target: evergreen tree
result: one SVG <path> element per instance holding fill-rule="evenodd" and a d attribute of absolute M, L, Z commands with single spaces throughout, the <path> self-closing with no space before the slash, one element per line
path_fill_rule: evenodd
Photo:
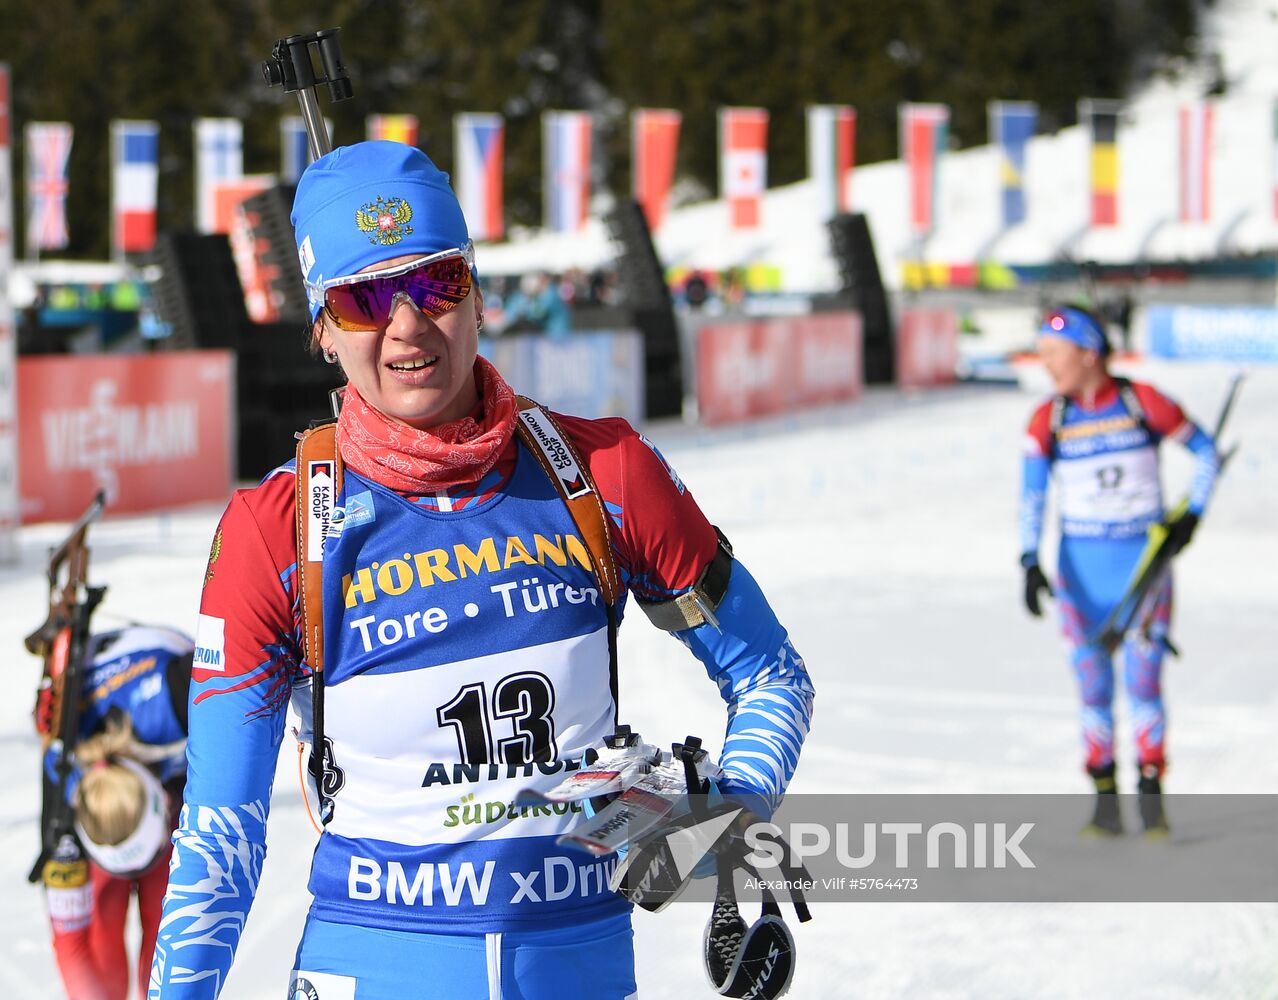
<path fill-rule="evenodd" d="M 1043 109 L 1041 128 L 1058 128 L 1074 121 L 1079 97 L 1120 97 L 1137 81 L 1193 53 L 1198 5 L 1192 0 L 913 0 L 891 5 L 874 0 L 750 0 L 629 2 L 592 0 L 338 0 L 319 9 L 311 0 L 234 0 L 176 5 L 163 0 L 0 0 L 0 57 L 11 69 L 18 227 L 23 219 L 21 126 L 31 120 L 68 120 L 75 126 L 68 210 L 72 258 L 106 257 L 109 237 L 109 122 L 115 118 L 155 118 L 161 125 L 159 223 L 163 230 L 193 226 L 193 119 L 202 116 L 234 116 L 245 121 L 245 172 L 275 173 L 279 165 L 278 120 L 297 111 L 293 99 L 262 84 L 260 64 L 277 38 L 336 25 L 355 91 L 352 101 L 323 107 L 339 144 L 362 139 L 366 114 L 407 112 L 419 116 L 421 146 L 447 170 L 454 164 L 452 118 L 458 111 L 498 111 L 506 117 L 506 207 L 511 224 L 539 225 L 541 218 L 541 112 L 582 108 L 594 114 L 600 185 L 624 196 L 631 189 L 629 115 L 636 106 L 673 107 L 684 113 L 677 174 L 717 194 L 717 111 L 731 104 L 769 109 L 769 184 L 784 184 L 806 176 L 805 105 L 848 102 L 858 109 L 858 161 L 865 163 L 897 156 L 897 104 L 904 100 L 946 102 L 952 109 L 951 143 L 959 147 L 986 142 L 986 103 L 993 98 L 1036 100 Z"/>

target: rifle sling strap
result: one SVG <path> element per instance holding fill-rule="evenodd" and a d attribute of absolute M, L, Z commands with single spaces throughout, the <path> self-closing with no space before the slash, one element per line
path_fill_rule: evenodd
<path fill-rule="evenodd" d="M 610 609 L 622 594 L 622 588 L 611 545 L 610 521 L 586 464 L 581 460 L 570 438 L 564 434 L 552 416 L 535 402 L 523 396 L 517 396 L 519 410 L 516 428 L 522 442 L 535 457 L 563 500 L 588 550 L 604 602 Z"/>

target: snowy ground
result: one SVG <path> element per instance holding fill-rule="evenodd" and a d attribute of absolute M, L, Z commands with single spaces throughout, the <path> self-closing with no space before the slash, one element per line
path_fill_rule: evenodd
<path fill-rule="evenodd" d="M 1020 608 L 1015 523 L 1021 429 L 1037 396 L 1018 389 L 962 387 L 922 396 L 875 390 L 859 405 L 717 431 L 668 424 L 649 431 L 764 587 L 807 662 L 818 690 L 816 719 L 793 790 L 813 792 L 1082 792 L 1073 686 L 1054 624 L 1033 621 Z M 827 904 L 796 932 L 800 956 L 792 995 L 801 998 L 1278 998 L 1278 904 Z M 1278 683 L 1273 649 L 1278 533 L 1273 524 L 1278 475 L 1278 369 L 1253 371 L 1234 416 L 1232 436 L 1245 442 L 1196 541 L 1180 562 L 1176 635 L 1185 657 L 1170 663 L 1166 678 L 1174 792 L 1278 792 Z M 0 801 L 1 997 L 58 997 L 40 892 L 24 883 L 36 847 L 38 764 L 28 713 L 39 664 L 22 651 L 20 638 L 44 616 L 43 555 L 60 530 L 52 526 L 24 530 L 22 566 L 0 570 L 0 647 L 9 650 L 12 697 L 0 703 L 0 741 L 10 765 Z M 204 560 L 218 510 L 109 521 L 93 528 L 92 580 L 111 585 L 98 627 L 132 617 L 193 628 Z M 252 999 L 281 997 L 307 901 L 303 885 L 314 837 L 303 811 L 292 744 L 286 741 L 277 781 L 265 875 L 225 997 Z M 683 648 L 634 617 L 622 633 L 623 715 L 648 738 L 717 737 L 722 725 L 716 692 Z M 636 914 L 640 993 L 646 1000 L 714 995 L 702 982 L 697 946 L 708 905 L 680 903 L 661 915 Z M 1223 366 L 1149 365 L 1136 369 L 1182 400 L 1203 423 L 1211 424 L 1227 374 Z M 1165 450 L 1167 490 L 1174 498 L 1187 481 L 1188 464 L 1171 445 Z"/>

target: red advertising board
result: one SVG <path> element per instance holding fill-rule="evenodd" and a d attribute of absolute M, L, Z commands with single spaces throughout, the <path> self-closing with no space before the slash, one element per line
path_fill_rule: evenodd
<path fill-rule="evenodd" d="M 279 319 L 278 305 L 272 296 L 270 281 L 278 275 L 278 268 L 263 261 L 264 241 L 256 239 L 255 230 L 261 221 L 258 213 L 249 213 L 243 204 L 247 199 L 273 186 L 275 177 L 264 175 L 250 175 L 232 181 L 215 184 L 213 190 L 215 220 L 214 231 L 227 234 L 235 265 L 243 290 L 247 314 L 255 323 L 273 323 Z"/>
<path fill-rule="evenodd" d="M 712 424 L 732 422 L 820 404 L 852 400 L 859 396 L 863 383 L 861 316 L 857 313 L 845 312 L 807 316 L 751 320 L 702 326 L 697 338 L 697 397 L 700 420 Z"/>
<path fill-rule="evenodd" d="M 896 352 L 897 384 L 903 387 L 922 387 L 948 384 L 955 381 L 958 358 L 958 318 L 955 310 L 942 308 L 909 308 L 902 311 L 898 321 Z"/>
<path fill-rule="evenodd" d="M 229 496 L 233 482 L 234 357 L 227 351 L 189 351 L 158 354 L 30 357 L 19 359 L 17 378 L 21 518 L 24 523 L 75 519 L 98 488 L 107 490 L 109 513 L 138 513 Z"/>

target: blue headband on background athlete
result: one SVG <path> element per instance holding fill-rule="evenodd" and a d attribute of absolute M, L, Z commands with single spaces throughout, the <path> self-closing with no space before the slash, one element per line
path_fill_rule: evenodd
<path fill-rule="evenodd" d="M 1054 309 L 1047 313 L 1039 330 L 1039 336 L 1056 336 L 1069 340 L 1087 350 L 1091 350 L 1103 355 L 1108 354 L 1110 349 L 1108 337 L 1103 327 L 1095 318 L 1085 311 L 1074 307 L 1067 306 Z"/>
<path fill-rule="evenodd" d="M 325 283 L 391 259 L 415 254 L 422 256 L 469 248 L 467 224 L 447 176 L 419 149 L 393 141 L 367 141 L 337 148 L 312 163 L 299 179 L 291 217 L 312 320 L 324 305 Z"/>

